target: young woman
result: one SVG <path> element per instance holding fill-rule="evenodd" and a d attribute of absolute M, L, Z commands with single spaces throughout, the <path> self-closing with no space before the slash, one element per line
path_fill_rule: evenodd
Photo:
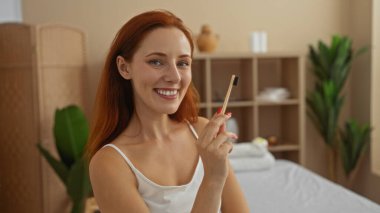
<path fill-rule="evenodd" d="M 247 204 L 236 178 L 229 164 L 228 155 L 232 148 L 228 140 L 237 136 L 225 130 L 225 122 L 231 117 L 230 113 L 225 114 L 217 113 L 209 120 L 197 116 L 198 95 L 191 81 L 191 65 L 194 46 L 191 34 L 179 18 L 167 11 L 150 11 L 134 17 L 121 28 L 114 40 L 106 60 L 98 89 L 94 119 L 87 151 L 90 158 L 90 177 L 95 197 L 102 213 L 135 212 L 193 212 L 210 213 L 218 211 L 240 213 L 249 212 Z"/>

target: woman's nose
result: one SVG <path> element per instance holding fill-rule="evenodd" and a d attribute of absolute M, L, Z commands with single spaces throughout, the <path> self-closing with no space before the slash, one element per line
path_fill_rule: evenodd
<path fill-rule="evenodd" d="M 181 78 L 181 76 L 177 66 L 175 65 L 177 64 L 174 64 L 169 66 L 165 76 L 165 80 L 169 82 L 173 82 L 175 83 L 180 82 Z"/>

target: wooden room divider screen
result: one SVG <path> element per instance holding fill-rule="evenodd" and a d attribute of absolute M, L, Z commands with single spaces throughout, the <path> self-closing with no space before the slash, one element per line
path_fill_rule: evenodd
<path fill-rule="evenodd" d="M 40 142 L 51 151 L 55 152 L 55 148 L 52 131 L 54 112 L 56 108 L 61 108 L 70 104 L 74 104 L 84 107 L 84 77 L 86 69 L 85 62 L 85 38 L 83 32 L 75 28 L 58 25 L 31 26 L 23 24 L 9 23 L 0 25 L 0 212 L 24 212 L 49 213 L 68 212 L 62 209 L 68 208 L 69 199 L 63 185 L 53 171 L 41 156 L 35 145 Z"/>

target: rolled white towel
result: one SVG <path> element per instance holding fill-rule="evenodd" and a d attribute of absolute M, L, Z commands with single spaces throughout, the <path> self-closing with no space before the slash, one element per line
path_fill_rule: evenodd
<path fill-rule="evenodd" d="M 259 138 L 256 138 L 251 142 L 236 143 L 233 145 L 233 149 L 229 156 L 231 158 L 253 157 L 261 157 L 265 155 L 268 151 L 267 149 L 268 143 L 266 139 L 258 137 Z"/>
<path fill-rule="evenodd" d="M 261 157 L 250 157 L 234 158 L 230 158 L 230 162 L 233 169 L 236 172 L 252 171 L 263 170 L 269 169 L 273 167 L 275 163 L 275 159 L 271 153 L 267 152 Z"/>

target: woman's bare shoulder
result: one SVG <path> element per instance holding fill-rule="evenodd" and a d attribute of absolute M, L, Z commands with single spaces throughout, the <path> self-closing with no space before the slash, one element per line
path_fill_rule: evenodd
<path fill-rule="evenodd" d="M 91 159 L 90 162 L 90 168 L 92 168 L 95 166 L 103 166 L 109 164 L 110 162 L 117 161 L 118 157 L 114 154 L 116 154 L 114 150 L 111 150 L 114 148 L 108 147 L 104 147 L 100 149 L 99 149 Z"/>
<path fill-rule="evenodd" d="M 124 212 L 125 209 L 129 209 L 133 212 L 150 212 L 143 200 L 137 189 L 137 181 L 133 172 L 120 154 L 116 150 L 111 147 L 104 147 L 97 152 L 92 158 L 90 162 L 89 169 L 91 182 L 93 191 L 99 206 L 102 212 L 114 212 L 112 213 Z"/>
<path fill-rule="evenodd" d="M 202 131 L 209 121 L 207 118 L 199 116 L 197 122 L 195 122 L 192 124 L 197 131 L 198 132 Z"/>
<path fill-rule="evenodd" d="M 134 177 L 133 173 L 130 168 L 120 154 L 114 149 L 110 147 L 103 147 L 95 153 L 95 155 L 91 158 L 89 166 L 90 177 L 92 180 L 97 179 L 106 179 L 111 177 L 109 176 L 113 176 L 118 173 L 125 173 L 122 175 L 116 175 L 119 177 L 123 176 L 130 180 L 134 183 Z"/>

